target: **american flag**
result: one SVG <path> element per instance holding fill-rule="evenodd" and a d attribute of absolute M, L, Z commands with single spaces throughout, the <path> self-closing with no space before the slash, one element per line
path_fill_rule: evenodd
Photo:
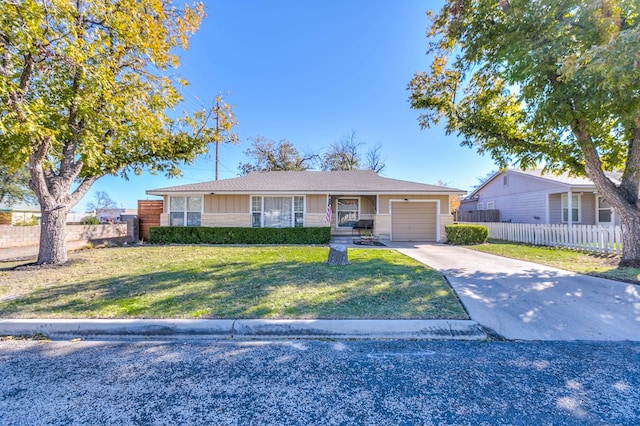
<path fill-rule="evenodd" d="M 328 203 L 326 213 L 326 217 L 325 219 L 327 223 L 331 223 L 332 215 L 331 201 L 331 197 L 328 198 Z"/>

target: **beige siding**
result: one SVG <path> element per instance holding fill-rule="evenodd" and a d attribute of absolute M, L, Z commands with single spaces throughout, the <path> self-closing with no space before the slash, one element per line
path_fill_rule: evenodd
<path fill-rule="evenodd" d="M 322 213 L 306 213 L 304 219 L 304 227 L 324 227 L 328 226 L 328 225 L 325 219 L 326 215 L 326 211 Z"/>
<path fill-rule="evenodd" d="M 391 200 L 429 200 L 440 201 L 440 214 L 449 214 L 449 195 L 399 195 L 383 195 L 379 196 L 379 210 L 378 214 L 389 214 L 389 204 Z"/>
<path fill-rule="evenodd" d="M 240 213 L 249 213 L 250 195 L 205 195 L 204 200 L 204 213 L 220 213 L 224 214 L 231 213 L 235 214 Z"/>
<path fill-rule="evenodd" d="M 430 202 L 397 202 L 392 205 L 391 217 L 392 225 L 392 241 L 436 241 L 438 232 L 437 225 L 437 204 Z"/>
<path fill-rule="evenodd" d="M 242 213 L 208 214 L 206 213 L 202 215 L 201 222 L 201 226 L 210 227 L 249 227 L 251 223 L 250 222 L 250 215 L 247 213 Z"/>
<path fill-rule="evenodd" d="M 445 230 L 446 225 L 454 224 L 454 220 L 453 215 L 447 214 L 445 215 L 440 215 L 439 219 L 440 221 L 440 241 L 446 241 L 446 228 Z"/>
<path fill-rule="evenodd" d="M 306 213 L 326 213 L 327 201 L 327 195 L 308 195 L 305 197 L 306 205 Z"/>
<path fill-rule="evenodd" d="M 384 215 L 376 215 L 374 219 L 374 235 L 383 240 L 391 240 L 391 217 L 388 213 Z"/>

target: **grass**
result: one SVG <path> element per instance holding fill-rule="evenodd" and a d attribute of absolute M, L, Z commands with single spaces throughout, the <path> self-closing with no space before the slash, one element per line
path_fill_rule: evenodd
<path fill-rule="evenodd" d="M 69 264 L 57 267 L 22 266 L 11 270 L 0 263 L 0 318 L 265 318 L 332 319 L 387 318 L 410 319 L 446 318 L 466 319 L 467 315 L 453 292 L 439 273 L 393 250 L 379 249 L 354 249 L 349 251 L 350 266 L 330 266 L 326 264 L 328 247 L 273 247 L 143 246 L 80 251 L 71 254 Z"/>
<path fill-rule="evenodd" d="M 492 240 L 487 244 L 470 246 L 466 248 L 511 258 L 521 259 L 579 273 L 621 281 L 636 283 L 640 283 L 640 268 L 617 267 L 621 256 L 597 254 L 550 247 L 534 246 L 523 244 L 496 240 Z"/>

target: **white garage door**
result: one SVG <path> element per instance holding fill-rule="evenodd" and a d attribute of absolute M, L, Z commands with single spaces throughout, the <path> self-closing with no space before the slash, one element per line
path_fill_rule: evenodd
<path fill-rule="evenodd" d="M 392 222 L 392 241 L 437 241 L 437 204 L 433 202 L 397 202 L 392 204 L 391 220 Z"/>

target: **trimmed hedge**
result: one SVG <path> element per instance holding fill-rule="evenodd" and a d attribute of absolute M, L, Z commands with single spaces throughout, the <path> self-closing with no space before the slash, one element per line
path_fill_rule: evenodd
<path fill-rule="evenodd" d="M 331 227 L 307 227 L 285 228 L 259 228 L 237 227 L 150 227 L 149 232 L 149 243 L 154 244 L 327 244 L 331 238 Z"/>
<path fill-rule="evenodd" d="M 454 224 L 452 225 L 446 225 L 445 228 L 447 236 L 447 243 L 454 245 L 464 245 L 481 244 L 487 242 L 489 231 L 486 226 L 476 225 Z"/>

